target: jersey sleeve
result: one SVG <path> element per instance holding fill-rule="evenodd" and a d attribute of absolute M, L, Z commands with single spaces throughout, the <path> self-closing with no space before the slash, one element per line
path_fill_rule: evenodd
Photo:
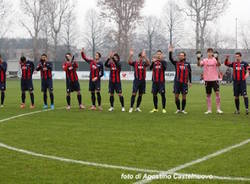
<path fill-rule="evenodd" d="M 7 63 L 6 62 L 2 62 L 4 63 L 0 64 L 0 68 L 2 68 L 5 73 L 7 70 Z"/>
<path fill-rule="evenodd" d="M 84 52 L 81 52 L 81 55 L 84 60 L 88 63 L 91 64 L 89 63 L 93 62 L 93 59 L 91 59 L 87 58 Z"/>
<path fill-rule="evenodd" d="M 36 71 L 40 71 L 42 69 L 42 65 L 43 64 L 39 63 L 36 68 Z"/>
<path fill-rule="evenodd" d="M 110 63 L 110 58 L 108 58 L 105 63 L 105 67 L 110 68 L 110 64 L 109 61 Z"/>
<path fill-rule="evenodd" d="M 102 62 L 100 65 L 100 73 L 99 74 L 100 78 L 104 76 L 104 68 Z"/>
<path fill-rule="evenodd" d="M 131 61 L 133 60 L 129 61 L 129 65 L 134 67 L 135 65 L 135 61 Z"/>
<path fill-rule="evenodd" d="M 231 63 L 227 58 L 224 63 L 225 65 L 229 67 L 233 67 L 233 63 Z"/>
<path fill-rule="evenodd" d="M 76 69 L 79 67 L 78 63 L 76 62 L 73 63 L 73 68 Z"/>
<path fill-rule="evenodd" d="M 173 52 L 169 52 L 169 59 L 172 64 L 176 67 L 176 64 L 178 62 L 173 59 Z"/>
<path fill-rule="evenodd" d="M 189 76 L 189 82 L 192 83 L 192 71 L 191 66 L 192 65 L 188 64 Z"/>
<path fill-rule="evenodd" d="M 152 71 L 154 67 L 154 62 L 152 62 L 150 66 L 150 70 Z"/>

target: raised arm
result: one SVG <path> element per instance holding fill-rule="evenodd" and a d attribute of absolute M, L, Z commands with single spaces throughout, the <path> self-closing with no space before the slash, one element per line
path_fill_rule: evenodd
<path fill-rule="evenodd" d="M 203 65 L 201 63 L 202 53 L 199 51 L 196 52 L 197 60 L 197 65 L 198 67 L 202 67 Z"/>
<path fill-rule="evenodd" d="M 230 56 L 226 56 L 226 58 L 224 64 L 229 67 L 233 67 L 233 64 L 230 62 L 229 57 Z"/>
<path fill-rule="evenodd" d="M 92 62 L 93 60 L 94 59 L 90 59 L 86 57 L 84 50 L 84 48 L 82 48 L 81 55 L 84 60 L 88 63 Z"/>
<path fill-rule="evenodd" d="M 169 49 L 169 58 L 170 62 L 174 65 L 176 65 L 176 62 L 173 58 L 173 48 L 170 44 Z"/>
<path fill-rule="evenodd" d="M 129 55 L 128 64 L 132 66 L 133 64 L 133 60 L 132 60 L 134 53 L 133 49 L 130 49 Z"/>
<path fill-rule="evenodd" d="M 150 66 L 150 61 L 147 57 L 145 50 L 142 51 L 142 56 L 145 61 L 146 61 L 146 65 L 147 67 Z"/>

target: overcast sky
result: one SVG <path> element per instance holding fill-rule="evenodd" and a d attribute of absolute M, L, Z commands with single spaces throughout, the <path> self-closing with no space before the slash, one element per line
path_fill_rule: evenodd
<path fill-rule="evenodd" d="M 236 18 L 238 18 L 239 26 L 247 24 L 250 24 L 250 13 L 249 9 L 250 5 L 250 0 L 228 0 L 230 1 L 230 5 L 226 13 L 224 13 L 222 17 L 218 20 L 217 20 L 216 24 L 220 28 L 216 27 L 217 31 L 218 29 L 223 34 L 231 36 L 235 36 L 235 22 Z M 78 24 L 81 31 L 82 30 L 84 29 L 84 21 L 85 13 L 86 13 L 88 9 L 95 8 L 97 7 L 97 0 L 76 0 L 77 2 L 77 10 L 76 8 Z M 154 15 L 160 17 L 162 13 L 164 5 L 165 5 L 168 0 L 145 0 L 145 6 L 142 11 L 143 16 L 144 15 Z M 20 11 L 18 6 L 19 6 L 21 0 L 10 0 L 11 4 L 12 3 L 16 10 L 14 18 L 16 23 L 15 24 L 9 33 L 8 36 L 13 37 L 28 37 L 28 33 L 17 23 L 20 16 Z M 180 2 L 184 2 L 186 0 L 179 0 Z"/>

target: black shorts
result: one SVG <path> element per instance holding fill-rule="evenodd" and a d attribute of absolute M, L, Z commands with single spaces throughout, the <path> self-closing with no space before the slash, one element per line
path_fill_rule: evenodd
<path fill-rule="evenodd" d="M 174 94 L 180 94 L 180 93 L 184 95 L 188 94 L 188 84 L 179 82 L 177 81 L 175 81 L 174 84 Z"/>
<path fill-rule="evenodd" d="M 98 80 L 94 82 L 90 80 L 89 83 L 89 91 L 93 92 L 96 91 L 100 91 L 101 89 L 101 82 L 102 81 Z"/>
<path fill-rule="evenodd" d="M 155 94 L 162 93 L 160 94 L 165 93 L 165 81 L 164 83 L 158 82 L 153 82 L 152 87 L 152 93 Z"/>
<path fill-rule="evenodd" d="M 214 92 L 218 92 L 220 87 L 219 86 L 219 81 L 205 81 L 206 91 L 207 94 L 212 94 L 212 90 L 213 88 Z"/>
<path fill-rule="evenodd" d="M 233 85 L 234 91 L 234 95 L 235 97 L 242 96 L 246 96 L 247 94 L 247 86 L 246 81 L 234 81 Z"/>
<path fill-rule="evenodd" d="M 46 80 L 42 80 L 41 85 L 41 91 L 43 92 L 47 92 L 48 89 L 51 93 L 53 90 L 53 83 L 52 79 L 48 79 Z"/>
<path fill-rule="evenodd" d="M 122 87 L 120 82 L 118 83 L 114 83 L 110 81 L 109 84 L 109 92 L 110 94 L 114 94 L 115 91 L 117 93 L 120 94 L 122 93 Z"/>
<path fill-rule="evenodd" d="M 80 86 L 79 81 L 73 81 L 75 82 L 69 81 L 66 82 L 67 93 L 70 93 L 76 91 L 76 92 L 80 91 Z"/>
<path fill-rule="evenodd" d="M 0 91 L 5 91 L 6 89 L 6 82 L 2 82 L 4 83 L 0 82 Z"/>
<path fill-rule="evenodd" d="M 31 80 L 21 80 L 21 90 L 24 91 L 33 91 L 34 90 L 33 85 L 33 81 Z"/>
<path fill-rule="evenodd" d="M 132 93 L 137 93 L 139 90 L 139 94 L 145 94 L 146 88 L 146 81 L 144 80 L 134 80 L 133 83 L 133 89 Z"/>

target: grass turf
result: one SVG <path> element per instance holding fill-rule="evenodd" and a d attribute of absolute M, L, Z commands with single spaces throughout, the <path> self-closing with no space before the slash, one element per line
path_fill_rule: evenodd
<path fill-rule="evenodd" d="M 152 97 L 150 93 L 151 83 L 147 84 L 147 93 L 143 98 L 142 107 L 143 113 L 122 113 L 117 95 L 115 98 L 115 112 L 107 112 L 109 105 L 109 97 L 107 91 L 108 82 L 102 82 L 103 112 L 81 111 L 77 108 L 76 94 L 72 94 L 72 104 L 76 107 L 68 112 L 64 109 L 57 109 L 65 106 L 65 81 L 54 81 L 56 110 L 32 115 L 11 120 L 0 124 L 0 142 L 16 147 L 48 155 L 52 155 L 79 160 L 108 164 L 127 166 L 147 169 L 166 170 L 191 161 L 250 138 L 250 124 L 249 117 L 244 114 L 243 102 L 241 103 L 242 115 L 234 115 L 234 104 L 232 94 L 232 86 L 222 86 L 221 91 L 223 115 L 214 114 L 207 116 L 203 114 L 206 110 L 205 97 L 205 90 L 203 86 L 197 84 L 190 89 L 187 101 L 187 107 L 188 115 L 175 115 L 175 106 L 171 83 L 167 83 L 167 114 L 158 113 L 149 115 L 149 111 L 153 108 Z M 121 180 L 121 173 L 137 174 L 137 172 L 125 171 L 72 164 L 30 156 L 0 148 L 0 183 L 108 183 L 131 183 L 136 180 Z M 223 176 L 250 177 L 250 146 L 246 145 L 215 158 L 179 171 L 185 173 L 210 174 Z M 32 110 L 28 108 L 23 110 L 19 109 L 20 99 L 20 83 L 16 80 L 9 80 L 7 84 L 6 101 L 5 108 L 0 109 L 0 119 L 6 118 L 20 114 L 42 109 L 42 95 L 40 91 L 40 81 L 34 81 L 36 109 Z M 167 180 L 151 182 L 154 183 L 234 183 L 222 181 Z M 127 110 L 129 106 L 132 86 L 132 82 L 123 82 L 123 89 Z M 81 81 L 81 85 L 84 105 L 90 106 L 90 98 L 87 81 Z M 29 94 L 26 100 L 29 104 Z"/>

